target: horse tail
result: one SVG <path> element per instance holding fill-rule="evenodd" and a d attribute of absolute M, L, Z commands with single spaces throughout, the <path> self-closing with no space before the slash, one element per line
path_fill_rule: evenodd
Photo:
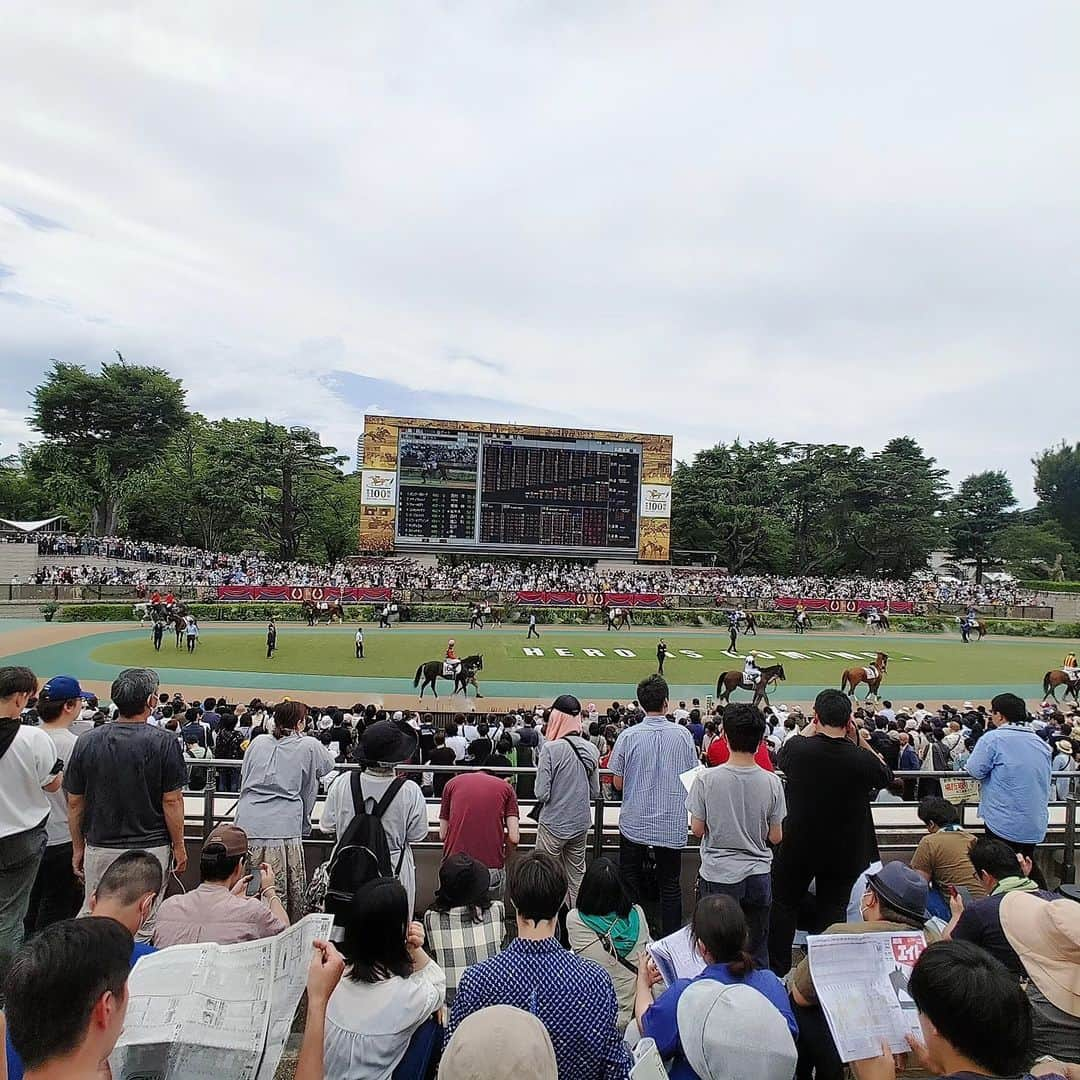
<path fill-rule="evenodd" d="M 1044 692 L 1044 696 L 1049 694 L 1051 687 L 1051 680 L 1050 682 L 1051 673 L 1049 671 L 1045 673 L 1043 683 Z"/>
<path fill-rule="evenodd" d="M 424 670 L 424 666 L 422 663 L 416 670 L 414 678 L 414 688 L 420 685 L 420 681 Z"/>
<path fill-rule="evenodd" d="M 724 687 L 724 678 L 727 673 L 725 672 L 721 672 L 717 679 L 716 692 L 717 696 L 719 697 L 723 691 Z"/>
<path fill-rule="evenodd" d="M 842 673 L 842 677 L 840 690 L 843 692 L 847 689 L 847 685 L 849 677 L 849 672 L 845 669 Z"/>

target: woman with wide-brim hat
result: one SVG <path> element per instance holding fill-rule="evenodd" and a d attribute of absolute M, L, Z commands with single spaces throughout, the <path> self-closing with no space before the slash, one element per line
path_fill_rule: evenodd
<path fill-rule="evenodd" d="M 394 766 L 412 761 L 417 757 L 417 737 L 405 723 L 384 720 L 368 725 L 361 735 L 355 759 L 364 767 L 360 777 L 360 789 L 370 813 L 396 779 Z M 390 851 L 392 868 L 401 865 L 397 875 L 408 895 L 410 913 L 415 907 L 415 864 L 411 844 L 426 839 L 429 831 L 426 803 L 419 785 L 413 778 L 405 780 L 383 814 L 382 822 Z M 340 838 L 356 813 L 352 771 L 345 771 L 330 785 L 319 826 L 324 833 Z"/>

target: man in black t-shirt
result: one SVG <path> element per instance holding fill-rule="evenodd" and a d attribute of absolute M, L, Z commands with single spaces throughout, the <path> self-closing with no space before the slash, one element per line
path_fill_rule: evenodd
<path fill-rule="evenodd" d="M 271 659 L 276 648 L 277 630 L 276 625 L 272 619 L 271 619 L 267 626 L 266 643 L 267 649 L 266 658 Z"/>
<path fill-rule="evenodd" d="M 777 767 L 786 777 L 787 816 L 783 825 L 783 839 L 773 863 L 772 880 L 773 900 L 769 937 L 770 967 L 781 976 L 791 967 L 791 947 L 797 927 L 798 912 L 812 881 L 816 881 L 816 916 L 810 930 L 818 932 L 828 925 L 843 921 L 853 883 L 876 854 L 870 804 L 873 793 L 891 782 L 892 773 L 880 756 L 871 749 L 865 731 L 852 725 L 850 699 L 838 690 L 824 690 L 816 697 L 813 722 L 798 736 L 789 737 L 778 754 Z"/>
<path fill-rule="evenodd" d="M 64 789 L 69 797 L 69 823 L 73 844 L 73 867 L 77 875 L 84 876 L 86 900 L 81 913 L 89 912 L 88 901 L 108 867 L 124 850 L 143 849 L 154 855 L 163 866 L 163 882 L 173 867 L 181 874 L 188 863 L 183 834 L 183 789 L 187 780 L 187 767 L 178 741 L 170 731 L 145 723 L 157 701 L 158 675 L 150 669 L 124 669 L 112 684 L 110 697 L 119 710 L 117 719 L 85 733 L 77 739 L 64 775 Z M 153 932 L 153 914 L 140 932 L 140 940 L 150 940 Z"/>
<path fill-rule="evenodd" d="M 435 746 L 427 756 L 425 763 L 438 766 L 453 766 L 456 761 L 454 750 L 446 745 L 445 731 L 438 731 L 434 736 Z M 435 772 L 433 776 L 433 796 L 441 798 L 444 786 L 453 778 L 454 774 L 449 772 Z"/>

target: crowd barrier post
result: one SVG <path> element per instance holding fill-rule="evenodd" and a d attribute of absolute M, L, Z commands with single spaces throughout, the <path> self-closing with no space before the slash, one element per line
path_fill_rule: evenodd
<path fill-rule="evenodd" d="M 601 777 L 600 795 L 594 802 L 592 858 L 598 858 L 602 855 L 603 841 L 603 834 L 605 818 L 605 802 L 603 792 L 603 782 Z"/>
<path fill-rule="evenodd" d="M 1076 846 L 1077 806 L 1077 798 L 1074 793 L 1070 793 L 1065 802 L 1064 845 L 1062 869 L 1062 881 L 1067 884 L 1076 884 L 1075 850 Z"/>
<path fill-rule="evenodd" d="M 203 792 L 203 843 L 208 838 L 214 827 L 214 797 L 215 793 L 212 785 L 208 782 Z"/>

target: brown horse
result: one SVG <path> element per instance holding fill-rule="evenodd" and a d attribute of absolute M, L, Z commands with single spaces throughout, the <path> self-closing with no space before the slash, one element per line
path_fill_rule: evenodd
<path fill-rule="evenodd" d="M 963 626 L 961 626 L 961 632 L 966 642 L 973 633 L 978 635 L 976 641 L 980 641 L 986 636 L 987 630 L 986 623 L 981 620 L 975 620 L 968 629 L 966 634 L 964 634 Z"/>
<path fill-rule="evenodd" d="M 717 680 L 716 693 L 718 702 L 728 703 L 731 693 L 738 689 L 748 690 L 753 689 L 753 704 L 756 705 L 762 701 L 768 706 L 767 690 L 771 684 L 787 679 L 782 665 L 778 664 L 762 668 L 759 680 L 753 688 L 744 685 L 742 671 L 729 671 L 721 672 Z"/>
<path fill-rule="evenodd" d="M 341 602 L 336 600 L 324 601 L 326 608 L 320 608 L 318 603 L 312 600 L 305 600 L 300 607 L 309 627 L 321 622 L 324 615 L 328 624 L 332 624 L 336 620 L 343 623 L 345 617 L 345 611 Z"/>
<path fill-rule="evenodd" d="M 866 683 L 868 687 L 868 695 L 876 696 L 887 668 L 888 654 L 878 652 L 873 667 L 861 666 L 849 668 L 842 673 L 841 691 L 847 691 L 854 699 L 856 686 L 860 683 Z"/>
<path fill-rule="evenodd" d="M 1064 670 L 1058 669 L 1046 672 L 1043 679 L 1044 695 L 1043 702 L 1050 696 L 1057 702 L 1056 690 L 1060 686 L 1065 686 L 1065 699 L 1071 695 L 1076 703 L 1080 706 L 1080 679 L 1072 680 Z"/>

